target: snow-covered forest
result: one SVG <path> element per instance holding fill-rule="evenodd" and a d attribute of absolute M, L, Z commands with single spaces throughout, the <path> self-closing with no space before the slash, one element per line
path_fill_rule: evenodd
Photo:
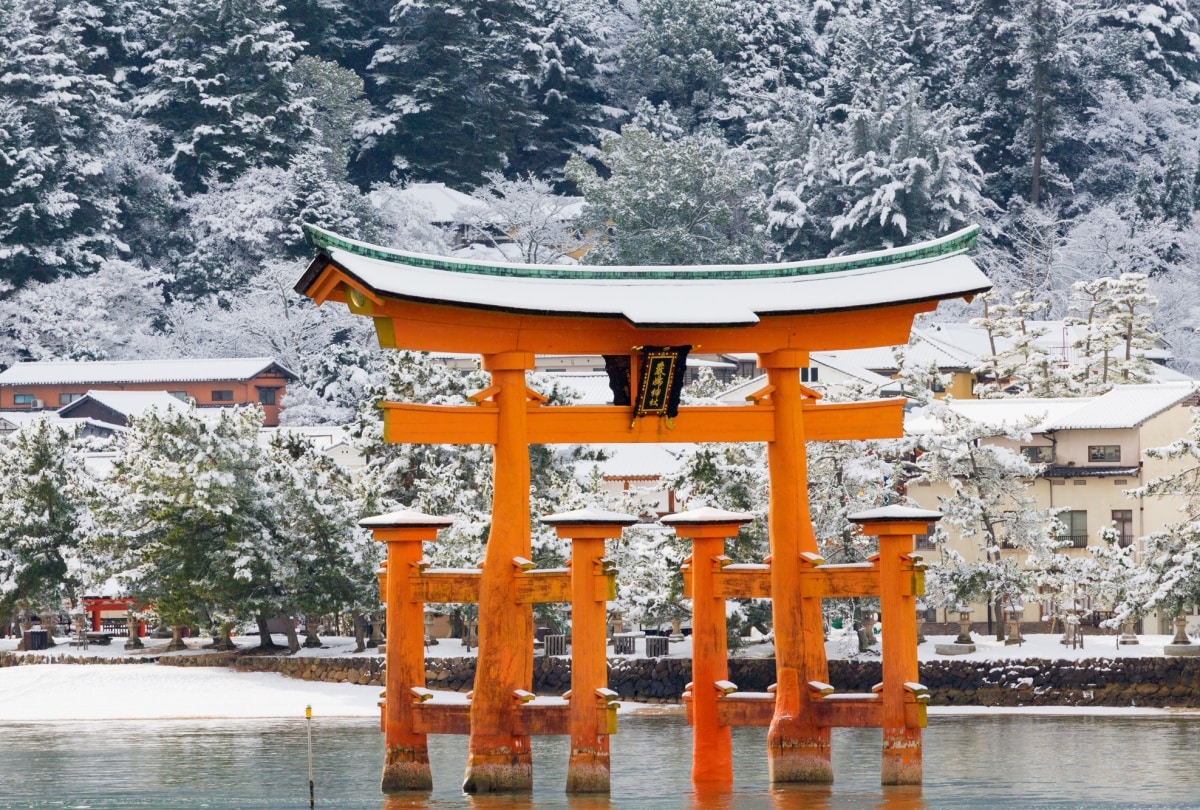
<path fill-rule="evenodd" d="M 515 240 L 523 261 L 565 261 L 569 238 L 604 224 L 609 238 L 581 260 L 600 263 L 742 262 L 819 257 L 912 243 L 977 223 L 984 231 L 975 258 L 998 286 L 994 297 L 941 309 L 955 320 L 986 316 L 997 335 L 1012 339 L 1031 318 L 1065 318 L 1125 301 L 1137 335 L 1161 334 L 1181 369 L 1200 373 L 1200 238 L 1200 26 L 1188 0 L 812 0 L 127 0 L 11 0 L 0 5 L 0 366 L 23 360 L 270 355 L 301 375 L 284 402 L 290 424 L 355 423 L 363 448 L 379 440 L 365 405 L 385 393 L 454 402 L 471 384 L 412 358 L 383 361 L 366 320 L 302 299 L 291 291 L 310 254 L 298 227 L 306 220 L 369 241 L 437 254 L 454 250 L 452 237 L 402 191 L 410 183 L 438 182 L 476 197 Z M 305 587 L 295 559 L 358 558 L 373 567 L 369 541 L 346 534 L 333 549 L 306 548 L 298 526 L 268 516 L 300 509 L 278 500 L 332 476 L 299 445 L 244 449 L 255 462 L 213 482 L 255 507 L 200 501 L 215 522 L 258 509 L 255 523 L 223 529 L 234 545 L 206 547 L 204 532 L 154 535 L 150 458 L 183 439 L 183 423 L 128 442 L 106 486 L 124 488 L 55 512 L 107 569 L 150 578 L 156 560 L 120 556 L 185 543 L 211 568 L 195 575 L 214 621 L 236 608 L 258 615 L 322 610 L 276 598 Z M 480 452 L 378 447 L 366 452 L 383 500 L 369 503 L 346 482 L 336 503 L 315 504 L 306 520 L 353 525 L 353 517 L 403 502 L 459 516 L 444 557 L 466 564 L 486 533 L 488 480 Z M 861 557 L 843 515 L 898 495 L 904 477 L 938 472 L 903 469 L 908 446 L 871 447 L 851 462 L 835 448 L 813 448 L 812 471 L 845 494 L 833 510 L 813 509 L 827 552 L 844 561 Z M 758 510 L 762 505 L 761 447 L 700 448 L 683 464 L 679 485 L 731 508 Z M 1089 390 L 1056 374 L 1020 340 L 980 371 L 1056 395 Z M 570 474 L 576 460 L 548 452 L 534 461 L 546 512 L 581 504 L 594 495 Z M 651 534 L 620 552 L 640 556 L 622 567 L 660 585 L 680 550 Z M 668 619 L 680 594 L 647 586 L 626 607 Z M 583 197 L 574 222 L 544 221 L 551 194 Z M 79 465 L 48 433 L 42 459 L 59 455 L 62 476 L 75 476 Z M 81 556 L 42 554 L 72 588 Z M 212 439 L 214 459 L 244 439 L 233 422 Z M 748 558 L 763 545 L 761 525 L 743 534 Z M 341 605 L 354 606 L 365 584 L 347 581 Z M 17 465 L 36 449 L 11 444 L 5 463 Z M 255 557 L 267 541 L 301 556 Z M 270 569 L 272 593 L 245 588 Z M 557 552 L 547 533 L 538 560 L 552 563 Z M 68 537 L 61 525 L 34 534 Z M 124 543 L 102 528 L 123 525 Z"/>
<path fill-rule="evenodd" d="M 976 258 L 1005 293 L 1028 290 L 1058 318 L 1072 283 L 1130 272 L 1146 273 L 1159 300 L 1155 324 L 1186 368 L 1200 368 L 1193 307 L 1198 258 L 1200 31 L 1188 0 L 1149 3 L 1108 0 L 643 0 L 355 0 L 12 0 L 0 12 L 0 225 L 0 364 L 26 359 L 262 354 L 291 366 L 318 396 L 369 340 L 342 312 L 316 312 L 289 291 L 307 255 L 298 224 L 310 220 L 350 235 L 411 249 L 448 252 L 447 237 L 395 192 L 406 183 L 437 180 L 465 193 L 507 182 L 509 195 L 540 185 L 587 198 L 579 222 L 609 222 L 614 237 L 585 261 L 692 262 L 814 257 L 919 241 L 976 222 L 985 230 Z"/>

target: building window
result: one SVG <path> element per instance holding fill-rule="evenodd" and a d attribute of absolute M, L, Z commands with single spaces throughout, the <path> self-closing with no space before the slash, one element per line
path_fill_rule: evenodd
<path fill-rule="evenodd" d="M 60 393 L 58 397 L 59 405 L 64 406 L 80 399 L 83 397 L 83 393 Z"/>
<path fill-rule="evenodd" d="M 277 393 L 279 389 L 275 388 L 258 388 L 258 398 L 259 404 L 266 406 L 273 406 L 277 405 Z"/>
<path fill-rule="evenodd" d="M 1091 462 L 1119 462 L 1121 459 L 1120 445 L 1093 445 L 1088 447 L 1088 460 Z"/>
<path fill-rule="evenodd" d="M 173 397 L 181 401 L 187 402 L 189 398 L 187 391 L 169 391 L 168 393 Z"/>
<path fill-rule="evenodd" d="M 1132 545 L 1133 535 L 1133 514 L 1132 510 L 1112 510 L 1111 515 L 1115 530 L 1118 537 L 1119 546 L 1124 548 Z"/>
<path fill-rule="evenodd" d="M 1087 510 L 1071 510 L 1064 513 L 1060 519 L 1067 529 L 1066 539 L 1070 541 L 1073 548 L 1086 548 L 1088 543 L 1087 518 Z"/>
<path fill-rule="evenodd" d="M 34 395 L 26 393 L 14 393 L 14 405 L 19 406 L 28 406 L 32 407 L 34 405 L 35 399 Z"/>
<path fill-rule="evenodd" d="M 814 383 L 818 382 L 818 367 L 802 367 L 800 370 L 801 378 L 801 382 L 808 383 Z"/>
<path fill-rule="evenodd" d="M 927 551 L 936 550 L 936 544 L 932 539 L 935 531 L 936 523 L 928 523 L 924 534 L 915 535 L 915 550 L 923 550 Z"/>
<path fill-rule="evenodd" d="M 212 390 L 212 402 L 233 402 L 233 390 Z"/>
<path fill-rule="evenodd" d="M 1021 454 L 1031 463 L 1042 464 L 1047 464 L 1052 463 L 1054 459 L 1052 446 L 1021 446 Z"/>

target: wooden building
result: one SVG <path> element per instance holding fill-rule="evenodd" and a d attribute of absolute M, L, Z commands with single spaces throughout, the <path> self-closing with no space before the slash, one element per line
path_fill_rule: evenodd
<path fill-rule="evenodd" d="M 178 359 L 125 361 L 79 362 L 57 361 L 19 363 L 0 373 L 0 411 L 32 411 L 63 408 L 81 399 L 91 390 L 142 392 L 166 392 L 181 400 L 192 401 L 200 408 L 258 404 L 264 408 L 266 426 L 278 426 L 282 399 L 288 383 L 298 379 L 295 374 L 269 357 L 246 358 Z"/>

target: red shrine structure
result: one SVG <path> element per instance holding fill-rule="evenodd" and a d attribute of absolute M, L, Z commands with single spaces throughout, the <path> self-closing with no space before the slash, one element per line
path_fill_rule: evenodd
<path fill-rule="evenodd" d="M 602 551 L 635 517 L 589 509 L 541 518 L 573 543 L 569 568 L 538 570 L 531 561 L 530 444 L 759 441 L 768 445 L 770 556 L 760 564 L 732 564 L 723 546 L 751 516 L 706 508 L 663 518 L 693 546 L 683 577 L 693 604 L 693 681 L 685 697 L 694 733 L 692 780 L 698 785 L 732 786 L 731 726 L 768 725 L 767 752 L 771 782 L 831 782 L 830 728 L 843 725 L 883 729 L 883 784 L 919 784 L 925 691 L 917 679 L 915 602 L 924 580 L 912 540 L 939 514 L 896 505 L 851 516 L 865 533 L 879 536 L 879 554 L 863 565 L 828 565 L 819 557 L 809 514 L 805 441 L 900 437 L 904 399 L 828 404 L 799 380 L 811 352 L 906 343 L 915 315 L 932 310 L 939 300 L 982 293 L 991 285 L 966 255 L 978 232 L 972 228 L 916 246 L 818 261 L 745 266 L 591 267 L 465 262 L 372 246 L 306 225 L 306 234 L 318 253 L 295 288 L 319 304 L 339 300 L 357 314 L 372 318 L 382 347 L 479 354 L 492 382 L 462 406 L 383 403 L 385 440 L 405 443 L 490 444 L 495 455 L 492 519 L 484 560 L 477 569 L 432 569 L 421 549 L 449 519 L 405 511 L 363 521 L 389 549 L 380 587 L 387 605 L 386 684 L 381 719 L 386 745 L 383 791 L 426 790 L 432 786 L 426 742 L 428 733 L 469 734 L 464 791 L 514 792 L 532 789 L 531 735 L 560 734 L 572 738 L 566 789 L 577 793 L 609 790 L 609 738 L 616 730 L 614 694 L 607 689 L 603 603 L 615 596 L 617 573 Z M 883 681 L 871 693 L 842 695 L 827 684 L 821 599 L 878 595 L 884 624 Z M 422 610 L 425 602 L 478 603 L 478 674 L 468 704 L 440 702 L 424 683 Z M 740 596 L 772 599 L 778 681 L 768 693 L 741 693 L 727 678 L 724 600 Z M 742 406 L 677 406 L 683 356 L 700 345 L 706 353 L 756 353 L 768 383 Z M 551 406 L 525 383 L 536 354 L 605 355 L 616 404 L 609 406 Z M 570 601 L 573 614 L 572 689 L 564 699 L 533 696 L 533 603 Z"/>

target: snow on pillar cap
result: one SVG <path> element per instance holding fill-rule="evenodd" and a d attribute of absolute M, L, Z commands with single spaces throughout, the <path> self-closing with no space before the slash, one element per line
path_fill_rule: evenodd
<path fill-rule="evenodd" d="M 667 525 L 737 524 L 742 524 L 750 522 L 756 518 L 753 514 L 742 512 L 732 512 L 708 506 L 669 515 L 660 518 L 660 522 Z"/>
<path fill-rule="evenodd" d="M 638 516 L 604 510 L 596 505 L 567 512 L 543 516 L 539 519 L 544 523 L 551 526 L 566 525 L 617 525 L 626 526 L 636 524 L 639 520 Z"/>
<path fill-rule="evenodd" d="M 921 520 L 929 522 L 940 520 L 944 514 L 936 511 L 898 505 L 887 506 L 848 515 L 847 519 L 855 523 L 889 520 Z"/>
<path fill-rule="evenodd" d="M 405 528 L 444 528 L 453 524 L 452 518 L 429 515 L 415 510 L 400 510 L 388 513 L 365 518 L 359 521 L 358 526 L 368 529 Z"/>

